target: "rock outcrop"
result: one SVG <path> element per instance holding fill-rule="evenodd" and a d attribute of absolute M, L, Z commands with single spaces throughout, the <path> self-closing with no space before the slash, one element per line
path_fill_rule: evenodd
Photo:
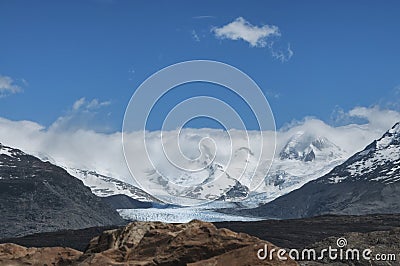
<path fill-rule="evenodd" d="M 158 265 L 170 266 L 189 265 L 193 266 L 214 265 L 298 265 L 295 261 L 289 259 L 285 260 L 279 260 L 275 252 L 272 259 L 260 260 L 257 256 L 257 251 L 267 245 L 269 250 L 277 247 L 268 242 L 243 233 L 237 233 L 224 228 L 218 229 L 212 224 L 195 220 L 185 224 L 169 224 L 158 222 L 133 222 L 122 228 L 105 231 L 99 236 L 92 239 L 84 253 L 72 249 L 56 247 L 52 248 L 35 248 L 33 254 L 45 254 L 42 261 L 40 256 L 32 257 L 36 260 L 30 262 L 26 250 L 32 250 L 12 244 L 0 244 L 0 266 L 7 262 L 11 265 L 21 265 L 25 262 L 40 265 L 46 264 L 51 265 L 108 265 L 139 265 L 143 266 Z"/>
<path fill-rule="evenodd" d="M 280 261 L 276 256 L 271 260 L 259 260 L 256 252 L 266 244 L 271 248 L 277 248 L 271 244 L 249 235 L 242 233 L 237 233 L 223 228 L 218 230 L 213 224 L 195 220 L 186 224 L 169 224 L 158 222 L 132 222 L 124 228 L 106 231 L 101 235 L 92 240 L 80 261 L 83 265 L 117 265 L 128 262 L 133 265 L 231 265 L 297 265 L 292 260 Z"/>
<path fill-rule="evenodd" d="M 69 248 L 58 247 L 34 248 L 28 248 L 14 244 L 0 244 L 0 265 L 8 265 L 12 266 L 27 265 L 69 265 L 71 264 L 82 255 L 82 252 Z"/>

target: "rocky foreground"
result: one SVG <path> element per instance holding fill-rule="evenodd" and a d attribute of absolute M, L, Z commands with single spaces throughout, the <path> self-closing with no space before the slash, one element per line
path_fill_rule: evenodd
<path fill-rule="evenodd" d="M 257 258 L 257 251 L 266 244 L 269 250 L 276 247 L 268 241 L 288 250 L 295 248 L 299 250 L 312 248 L 319 251 L 330 246 L 336 247 L 338 238 L 345 238 L 348 244 L 345 248 L 371 249 L 373 254 L 396 254 L 395 260 L 387 261 L 344 260 L 332 261 L 325 257 L 314 261 L 297 261 L 301 265 L 307 266 L 328 265 L 400 265 L 400 215 L 375 215 L 371 216 L 330 216 L 316 217 L 312 219 L 274 221 L 217 223 L 216 225 L 196 220 L 186 224 L 169 224 L 158 222 L 133 222 L 124 227 L 110 228 L 105 227 L 63 231 L 37 234 L 21 238 L 1 240 L 4 244 L 0 244 L 0 265 L 140 265 L 292 265 L 298 265 L 293 260 L 284 261 L 278 260 L 275 252 L 272 260 L 266 260 L 262 261 Z M 25 247 L 4 242 L 17 243 L 31 247 Z M 79 238 L 83 245 L 76 245 Z M 231 230 L 223 228 L 228 226 Z"/>
<path fill-rule="evenodd" d="M 340 261 L 336 260 L 331 260 L 327 257 L 311 262 L 300 262 L 300 265 L 308 266 L 329 265 L 335 266 L 350 265 L 370 265 L 374 266 L 387 265 L 400 265 L 400 228 L 393 228 L 395 229 L 384 231 L 375 231 L 367 233 L 352 232 L 344 234 L 342 238 L 346 239 L 346 249 L 356 249 L 360 250 L 371 249 L 371 256 L 372 260 L 370 261 L 365 260 L 361 255 L 359 260 L 357 261 L 349 259 Z M 308 246 L 309 249 L 314 249 L 320 253 L 322 249 L 324 249 L 330 246 L 337 247 L 337 237 L 329 237 L 325 239 Z M 395 258 L 378 261 L 374 255 L 379 254 L 387 257 L 387 254 L 391 254 L 395 255 Z"/>
<path fill-rule="evenodd" d="M 269 249 L 278 248 L 270 243 L 244 233 L 238 233 L 223 228 L 217 229 L 213 224 L 199 221 L 193 221 L 185 224 L 169 224 L 158 222 L 133 222 L 122 228 L 105 231 L 100 235 L 92 239 L 84 252 L 79 251 L 69 248 L 60 247 L 28 248 L 8 243 L 0 245 L 0 265 L 136 265 L 189 265 L 193 266 L 208 265 L 298 265 L 289 258 L 285 261 L 278 259 L 275 252 L 271 260 L 260 260 L 257 256 L 257 251 L 267 245 Z"/>

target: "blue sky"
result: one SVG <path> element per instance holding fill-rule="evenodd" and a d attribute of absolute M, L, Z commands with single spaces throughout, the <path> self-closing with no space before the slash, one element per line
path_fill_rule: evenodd
<path fill-rule="evenodd" d="M 150 75 L 166 66 L 186 60 L 203 59 L 215 60 L 230 64 L 242 70 L 257 82 L 270 102 L 278 127 L 295 120 L 300 120 L 307 116 L 314 116 L 328 122 L 332 121 L 332 114 L 341 110 L 347 111 L 357 106 L 374 106 L 398 108 L 400 81 L 400 3 L 396 1 L 193 1 L 122 1 L 115 0 L 59 1 L 3 1 L 0 5 L 0 117 L 12 120 L 31 120 L 48 127 L 58 124 L 71 128 L 88 127 L 100 131 L 120 131 L 124 112 L 133 91 Z M 281 35 L 265 39 L 267 45 L 255 45 L 243 39 L 233 40 L 216 36 L 215 28 L 221 28 L 241 18 L 255 27 L 276 26 Z M 156 129 L 160 121 L 156 116 L 151 129 Z M 164 107 L 170 106 L 174 97 L 170 97 Z M 210 92 L 214 90 L 211 85 L 203 89 Z M 282 53 L 286 58 L 278 58 L 277 53 Z M 222 98 L 230 96 L 216 93 Z M 243 107 L 245 120 L 247 115 Z M 268 46 L 273 41 L 272 49 Z"/>

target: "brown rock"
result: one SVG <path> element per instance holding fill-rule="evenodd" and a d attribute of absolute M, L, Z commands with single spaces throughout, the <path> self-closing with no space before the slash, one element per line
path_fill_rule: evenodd
<path fill-rule="evenodd" d="M 0 244 L 0 265 L 10 265 L 14 266 L 19 265 L 69 265 L 71 264 L 82 255 L 82 252 L 69 248 L 57 247 L 47 248 L 28 248 L 14 244 L 6 243 L 8 244 Z"/>
<path fill-rule="evenodd" d="M 105 266 L 123 266 L 127 265 L 148 266 L 156 265 L 173 266 L 187 265 L 194 266 L 212 266 L 227 265 L 231 266 L 260 265 L 297 265 L 297 263 L 289 259 L 285 261 L 280 261 L 274 252 L 273 260 L 258 260 L 257 251 L 267 245 L 269 250 L 273 248 L 278 249 L 274 245 L 247 234 L 234 232 L 227 229 L 217 229 L 213 224 L 199 221 L 193 221 L 185 224 L 170 224 L 158 222 L 134 222 L 120 229 L 105 231 L 99 236 L 92 239 L 84 253 L 68 248 L 55 247 L 51 248 L 28 248 L 12 244 L 0 244 L 0 265 L 69 265 L 84 266 L 88 265 Z"/>
<path fill-rule="evenodd" d="M 256 255 L 260 245 L 256 244 L 252 246 L 250 245 L 242 248 L 236 249 L 220 255 L 213 257 L 209 259 L 187 264 L 189 266 L 225 266 L 223 265 L 235 266 L 272 265 L 276 266 L 285 265 L 297 265 L 297 263 L 292 261 L 279 261 L 276 257 L 272 260 L 267 260 L 263 261 L 258 259 Z M 269 249 L 274 248 L 274 245 L 269 245 Z"/>
<path fill-rule="evenodd" d="M 280 261 L 275 255 L 272 260 L 258 260 L 257 251 L 267 243 L 269 250 L 276 247 L 269 243 L 243 233 L 236 233 L 227 229 L 217 229 L 213 224 L 199 221 L 193 221 L 186 224 L 169 224 L 158 222 L 134 222 L 121 229 L 106 231 L 100 236 L 93 239 L 84 254 L 79 260 L 82 265 L 164 265 L 190 265 L 194 266 L 207 265 L 297 265 L 293 260 Z"/>

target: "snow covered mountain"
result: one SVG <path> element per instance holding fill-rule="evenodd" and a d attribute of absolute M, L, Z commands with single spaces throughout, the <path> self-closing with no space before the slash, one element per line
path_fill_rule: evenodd
<path fill-rule="evenodd" d="M 379 139 L 374 141 L 363 150 L 355 154 L 342 164 L 336 167 L 327 174 L 316 180 L 310 182 L 299 189 L 252 210 L 247 211 L 247 213 L 260 216 L 286 218 L 293 218 L 319 215 L 331 213 L 338 214 L 350 214 L 354 215 L 376 213 L 400 213 L 400 123 L 397 123 Z"/>
<path fill-rule="evenodd" d="M 130 184 L 114 178 L 99 174 L 94 171 L 84 170 L 73 168 L 63 167 L 69 174 L 81 180 L 84 184 L 84 185 L 89 187 L 94 194 L 100 197 L 105 197 L 122 194 L 122 195 L 126 195 L 132 198 L 140 201 L 151 202 L 158 202 L 160 201 L 149 194 L 142 190 Z"/>
<path fill-rule="evenodd" d="M 249 198 L 241 202 L 245 207 L 256 207 L 260 204 L 269 202 L 294 190 L 299 188 L 308 182 L 318 178 L 332 170 L 336 166 L 345 161 L 350 156 L 344 149 L 339 147 L 326 138 L 301 131 L 295 134 L 290 138 L 277 155 L 270 169 L 265 178 L 264 185 L 259 187 L 257 190 L 251 193 Z"/>
<path fill-rule="evenodd" d="M 331 174 L 332 175 L 321 182 L 338 183 L 351 180 L 352 181 L 364 180 L 369 181 L 374 181 L 386 184 L 392 184 L 400 181 L 400 122 L 399 122 L 383 135 L 380 139 L 373 142 L 365 148 L 362 152 L 358 153 L 352 157 L 342 166 L 343 168 Z"/>
<path fill-rule="evenodd" d="M 71 175 L 77 178 L 83 182 L 85 186 L 89 187 L 94 195 L 101 197 L 106 197 L 118 195 L 125 195 L 133 199 L 145 202 L 159 202 L 159 200 L 147 193 L 141 189 L 127 182 L 122 181 L 120 178 L 113 177 L 102 174 L 94 170 L 87 170 L 71 167 L 65 162 L 60 163 L 51 156 L 45 153 L 41 152 L 34 152 L 35 155 L 43 161 L 52 163 L 64 169 Z"/>
<path fill-rule="evenodd" d="M 329 161 L 337 159 L 343 159 L 344 153 L 341 148 L 336 145 L 324 137 L 317 137 L 311 134 L 301 131 L 296 133 L 293 137 L 292 136 L 279 154 L 279 158 L 282 160 L 288 159 L 297 160 L 308 162 L 317 160 L 322 161 Z"/>
<path fill-rule="evenodd" d="M 157 171 L 153 170 L 147 171 L 143 169 L 142 172 L 146 174 L 146 179 L 152 187 L 156 187 L 158 191 L 164 191 L 176 197 L 211 200 L 220 199 L 232 202 L 239 201 L 243 206 L 254 207 L 262 203 L 268 202 L 297 188 L 325 174 L 347 159 L 349 155 L 343 148 L 339 147 L 325 137 L 302 131 L 297 132 L 285 142 L 277 153 L 270 168 L 268 160 L 260 157 L 260 148 L 255 145 L 246 146 L 243 136 L 235 136 L 236 143 L 232 145 L 224 144 L 224 139 L 215 133 L 204 136 L 200 135 L 201 131 L 188 131 L 183 137 L 182 141 L 184 149 L 198 145 L 198 140 L 207 137 L 217 140 L 218 151 L 223 150 L 220 154 L 214 154 L 213 143 L 201 143 L 200 149 L 201 153 L 200 159 L 195 159 L 186 164 L 181 168 L 190 169 L 203 169 L 195 172 L 177 170 L 166 160 L 159 159 L 154 163 L 161 167 Z M 259 180 L 261 185 L 256 188 L 250 188 L 253 180 Z M 232 146 L 231 157 L 227 159 L 227 150 Z M 257 136 L 253 136 L 250 131 L 249 139 L 254 141 Z M 157 157 L 157 152 L 155 147 L 154 157 Z M 178 157 L 176 161 L 180 162 Z"/>
<path fill-rule="evenodd" d="M 166 182 L 157 172 L 153 171 L 152 174 L 148 175 L 150 181 L 159 186 L 158 190 L 165 190 L 173 196 L 191 199 L 203 199 L 211 201 L 214 200 L 221 200 L 230 202 L 239 201 L 246 198 L 249 193 L 249 189 L 239 181 L 229 175 L 218 163 L 207 166 L 205 169 L 208 173 L 208 177 L 201 183 L 197 185 L 184 187 L 178 191 L 170 182 Z M 182 205 L 185 205 L 184 201 Z"/>
<path fill-rule="evenodd" d="M 253 143 L 248 144 L 246 136 L 240 132 L 230 132 L 234 140 L 231 144 L 226 136 L 226 132 L 199 129 L 183 131 L 180 148 L 190 160 L 184 160 L 175 152 L 180 150 L 171 144 L 176 139 L 174 134 L 164 133 L 163 138 L 165 140 L 164 147 L 159 147 L 161 141 L 158 135 L 152 136 L 147 152 L 151 155 L 153 165 L 143 159 L 144 155 L 135 157 L 134 166 L 140 168 L 136 173 L 140 179 L 147 183 L 145 187 L 152 187 L 151 195 L 147 193 L 137 185 L 120 178 L 121 174 L 114 173 L 110 171 L 106 174 L 96 169 L 87 169 L 68 165 L 68 160 L 63 160 L 59 163 L 49 155 L 42 153 L 35 153 L 43 160 L 49 161 L 64 168 L 72 175 L 83 181 L 86 186 L 90 187 L 93 193 L 99 196 L 104 197 L 112 195 L 123 194 L 138 200 L 157 202 L 160 195 L 171 195 L 178 198 L 210 201 L 217 200 L 228 202 L 239 202 L 246 207 L 255 207 L 263 203 L 269 202 L 300 187 L 310 181 L 322 176 L 347 159 L 349 155 L 344 148 L 337 145 L 325 137 L 308 132 L 300 131 L 294 132 L 291 136 L 278 140 L 278 149 L 272 164 L 267 159 L 259 158 L 261 150 L 258 145 L 257 134 L 250 132 L 248 137 Z M 168 152 L 169 158 L 165 158 L 158 152 L 164 148 Z M 257 188 L 251 187 L 252 181 L 258 180 L 261 185 Z M 178 164 L 181 168 L 171 165 L 170 159 Z M 203 141 L 208 138 L 216 141 Z M 217 154 L 214 145 L 218 148 Z M 192 148 L 198 146 L 199 150 Z M 191 169 L 201 169 L 195 171 Z"/>
<path fill-rule="evenodd" d="M 203 169 L 199 171 L 177 171 L 175 167 L 171 167 L 171 162 L 160 159 L 155 161 L 157 171 L 141 163 L 139 156 L 137 164 L 144 166 L 140 173 L 151 185 L 156 191 L 165 192 L 176 197 L 226 201 L 228 206 L 230 202 L 239 202 L 246 207 L 254 207 L 273 200 L 300 187 L 306 183 L 327 173 L 349 157 L 348 153 L 325 137 L 312 134 L 308 132 L 299 131 L 294 134 L 281 145 L 269 170 L 267 161 L 259 161 L 258 155 L 260 151 L 257 147 L 253 150 L 246 146 L 244 141 L 232 147 L 232 157 L 228 164 L 227 156 L 228 152 L 224 150 L 222 155 L 214 155 L 213 143 L 207 142 L 202 142 L 200 147 L 202 156 L 183 166 L 188 169 Z M 72 175 L 83 181 L 86 186 L 90 187 L 93 193 L 99 196 L 104 197 L 112 195 L 123 194 L 138 200 L 157 202 L 156 198 L 136 186 L 123 181 L 115 175 L 105 175 L 94 170 L 84 170 L 64 165 L 60 165 Z M 203 138 L 202 132 L 199 130 L 186 133 L 183 150 L 193 146 Z M 251 177 L 261 181 L 261 185 L 256 189 L 250 190 Z M 38 153 L 41 158 L 57 164 L 49 155 Z M 220 146 L 224 143 L 224 139 L 217 135 L 209 135 L 216 139 L 222 139 Z M 157 152 L 150 149 L 149 151 L 157 159 Z M 161 173 L 168 178 L 161 178 Z M 239 135 L 236 139 L 241 139 Z"/>

